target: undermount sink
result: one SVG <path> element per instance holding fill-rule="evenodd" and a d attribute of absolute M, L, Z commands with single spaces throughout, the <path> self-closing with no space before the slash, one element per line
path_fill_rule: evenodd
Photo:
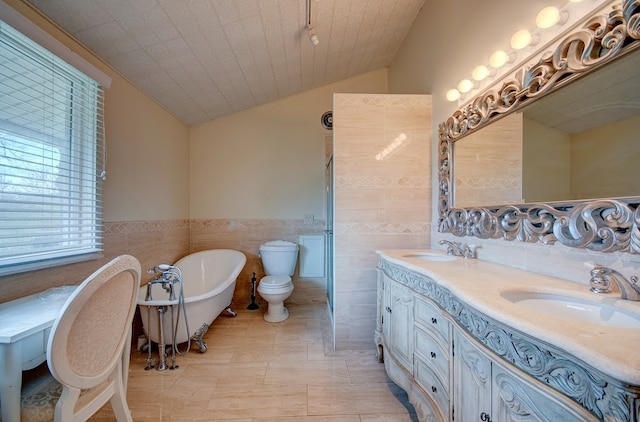
<path fill-rule="evenodd" d="M 402 255 L 402 257 L 407 258 L 416 258 L 428 261 L 453 261 L 457 258 L 453 257 L 455 256 L 434 253 L 426 252 L 418 252 Z"/>
<path fill-rule="evenodd" d="M 636 314 L 598 301 L 592 301 L 561 294 L 544 292 L 511 290 L 502 292 L 500 295 L 511 302 L 536 311 L 568 320 L 584 323 L 588 323 L 612 327 L 632 329 L 640 329 L 640 313 Z"/>

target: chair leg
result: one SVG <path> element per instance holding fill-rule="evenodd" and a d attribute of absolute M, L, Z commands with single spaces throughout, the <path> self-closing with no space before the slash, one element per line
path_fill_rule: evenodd
<path fill-rule="evenodd" d="M 74 420 L 74 409 L 80 395 L 81 390 L 63 385 L 62 393 L 56 404 L 54 416 L 54 422 L 66 422 Z"/>
<path fill-rule="evenodd" d="M 126 391 L 124 388 L 122 368 L 122 364 L 118 364 L 114 371 L 115 376 L 114 385 L 114 392 L 110 399 L 110 403 L 115 416 L 118 422 L 133 422 L 133 420 L 126 399 Z"/>

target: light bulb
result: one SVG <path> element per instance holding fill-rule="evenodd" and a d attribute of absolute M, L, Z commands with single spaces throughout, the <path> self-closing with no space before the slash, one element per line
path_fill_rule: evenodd
<path fill-rule="evenodd" d="M 450 89 L 446 94 L 446 99 L 451 102 L 453 102 L 459 99 L 460 97 L 460 92 L 456 89 Z"/>
<path fill-rule="evenodd" d="M 489 61 L 490 66 L 497 69 L 503 66 L 508 62 L 509 58 L 509 57 L 506 52 L 502 51 L 503 50 L 499 50 L 495 52 L 490 56 Z"/>
<path fill-rule="evenodd" d="M 490 71 L 487 67 L 483 65 L 478 65 L 480 66 L 475 67 L 472 73 L 472 78 L 477 81 L 481 81 L 485 79 L 489 75 Z"/>
<path fill-rule="evenodd" d="M 552 6 L 541 9 L 536 18 L 536 24 L 538 28 L 542 29 L 546 29 L 551 27 L 557 24 L 561 21 L 561 13 L 559 9 Z"/>
<path fill-rule="evenodd" d="M 511 43 L 510 44 L 513 49 L 519 50 L 524 48 L 528 46 L 532 40 L 532 35 L 528 30 L 524 29 L 514 33 L 511 39 Z"/>
<path fill-rule="evenodd" d="M 457 87 L 458 91 L 461 93 L 468 93 L 472 89 L 474 85 L 472 81 L 468 79 L 463 79 L 465 80 L 460 81 Z"/>

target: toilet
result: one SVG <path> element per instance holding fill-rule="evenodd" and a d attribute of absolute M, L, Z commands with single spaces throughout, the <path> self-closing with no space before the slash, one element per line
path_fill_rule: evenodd
<path fill-rule="evenodd" d="M 264 300 L 268 302 L 268 306 L 267 311 L 264 315 L 264 320 L 268 322 L 280 322 L 286 320 L 289 315 L 288 311 L 284 305 L 284 301 L 292 294 L 294 287 L 291 277 L 294 273 L 299 248 L 298 245 L 292 242 L 281 240 L 275 240 L 264 243 L 260 246 L 259 253 L 266 276 L 261 279 L 257 291 Z"/>

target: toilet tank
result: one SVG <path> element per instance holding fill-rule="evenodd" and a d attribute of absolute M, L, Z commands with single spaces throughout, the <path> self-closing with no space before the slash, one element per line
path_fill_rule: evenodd
<path fill-rule="evenodd" d="M 266 275 L 283 276 L 292 276 L 295 270 L 299 246 L 292 242 L 281 240 L 276 240 L 267 242 L 261 245 L 259 251 L 263 266 Z"/>

